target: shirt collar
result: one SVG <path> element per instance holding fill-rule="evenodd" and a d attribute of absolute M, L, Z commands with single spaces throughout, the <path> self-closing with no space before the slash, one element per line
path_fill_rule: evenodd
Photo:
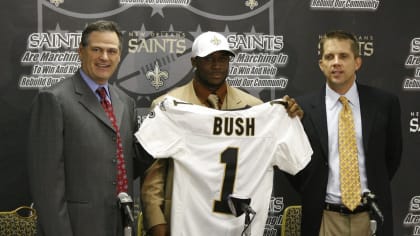
<path fill-rule="evenodd" d="M 80 69 L 80 74 L 82 78 L 91 90 L 100 101 L 100 98 L 98 94 L 96 92 L 97 89 L 101 87 L 104 87 L 106 91 L 108 99 L 109 98 L 110 98 L 109 88 L 108 87 L 108 83 L 104 84 L 105 85 L 100 85 L 98 84 L 94 81 L 87 75 L 84 73 L 82 69 Z"/>
<path fill-rule="evenodd" d="M 342 96 L 330 88 L 328 84 L 326 84 L 326 106 L 328 110 L 333 109 L 336 105 L 340 103 L 339 101 L 339 97 Z M 354 106 L 359 106 L 359 96 L 358 94 L 356 82 L 355 81 L 349 90 L 348 90 L 346 94 L 342 95 L 347 98 L 351 106 L 356 107 Z"/>

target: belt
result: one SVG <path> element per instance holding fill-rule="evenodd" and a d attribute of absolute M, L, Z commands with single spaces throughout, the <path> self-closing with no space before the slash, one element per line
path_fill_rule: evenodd
<path fill-rule="evenodd" d="M 345 206 L 343 205 L 337 204 L 325 203 L 325 210 L 332 211 L 344 214 L 355 214 L 363 212 L 369 211 L 369 207 L 366 205 L 360 205 L 358 206 L 352 211 Z"/>

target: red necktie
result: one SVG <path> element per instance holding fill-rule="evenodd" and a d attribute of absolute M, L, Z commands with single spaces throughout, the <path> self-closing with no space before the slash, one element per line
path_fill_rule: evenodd
<path fill-rule="evenodd" d="M 111 103 L 106 99 L 106 91 L 104 87 L 101 87 L 97 89 L 97 93 L 98 93 L 101 99 L 100 103 L 105 111 L 113 126 L 116 132 L 117 138 L 117 142 L 116 140 L 117 146 L 117 195 L 121 192 L 127 192 L 128 188 L 128 182 L 126 173 L 125 164 L 122 145 L 121 140 L 119 129 L 113 110 Z"/>

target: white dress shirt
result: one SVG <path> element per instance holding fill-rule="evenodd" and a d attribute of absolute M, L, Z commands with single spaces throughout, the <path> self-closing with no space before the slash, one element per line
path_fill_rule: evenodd
<path fill-rule="evenodd" d="M 330 88 L 327 83 L 326 90 L 326 99 L 325 97 L 328 129 L 329 171 L 326 198 L 325 202 L 336 204 L 342 204 L 341 198 L 340 181 L 339 155 L 338 146 L 338 128 L 339 114 L 342 108 L 342 104 L 339 100 L 340 95 Z M 347 93 L 344 95 L 349 101 L 353 114 L 355 124 L 357 144 L 361 189 L 361 193 L 368 191 L 367 186 L 367 181 L 365 163 L 365 157 L 363 145 L 362 124 L 360 106 L 359 97 L 356 84 L 355 82 Z"/>

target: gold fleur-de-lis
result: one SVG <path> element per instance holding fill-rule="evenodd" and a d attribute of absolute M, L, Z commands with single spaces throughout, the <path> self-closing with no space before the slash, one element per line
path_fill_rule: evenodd
<path fill-rule="evenodd" d="M 251 9 L 252 10 L 256 7 L 258 6 L 258 1 L 256 0 L 247 0 L 245 3 L 245 5 Z"/>
<path fill-rule="evenodd" d="M 146 73 L 146 77 L 150 80 L 151 80 L 151 84 L 156 90 L 163 86 L 164 84 L 162 80 L 163 79 L 165 79 L 165 81 L 168 77 L 168 72 L 166 71 L 161 71 L 159 66 L 157 61 L 155 64 L 155 66 L 153 71 L 149 71 Z"/>
<path fill-rule="evenodd" d="M 219 45 L 221 42 L 220 38 L 219 40 L 215 35 L 211 40 L 210 42 L 215 45 Z"/>
<path fill-rule="evenodd" d="M 61 4 L 64 3 L 64 0 L 49 0 L 51 1 L 49 2 L 53 4 L 57 7 Z"/>

